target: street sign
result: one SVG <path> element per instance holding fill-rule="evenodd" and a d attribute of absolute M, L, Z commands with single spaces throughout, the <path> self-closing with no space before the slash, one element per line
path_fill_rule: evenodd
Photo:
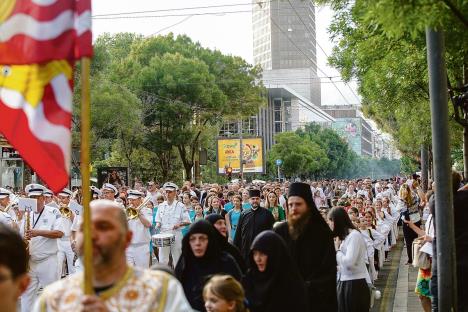
<path fill-rule="evenodd" d="M 283 162 L 281 159 L 277 159 L 276 161 L 276 165 L 279 166 L 281 166 Z"/>

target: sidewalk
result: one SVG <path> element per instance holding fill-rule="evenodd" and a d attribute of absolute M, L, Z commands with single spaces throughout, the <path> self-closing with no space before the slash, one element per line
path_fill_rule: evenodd
<path fill-rule="evenodd" d="M 374 312 L 419 312 L 423 311 L 418 298 L 414 291 L 415 287 L 418 270 L 410 265 L 405 265 L 408 259 L 401 231 L 397 244 L 393 248 L 389 255 L 389 262 L 385 262 L 384 266 L 379 275 L 379 279 L 376 281 L 375 285 L 382 295 L 381 299 L 376 301 L 371 311 Z"/>
<path fill-rule="evenodd" d="M 393 308 L 393 312 L 418 312 L 423 310 L 419 301 L 418 295 L 414 292 L 418 273 L 418 269 L 413 267 L 412 265 L 405 265 L 408 260 L 406 249 L 403 249 L 402 253 L 401 253 L 397 283 Z"/>

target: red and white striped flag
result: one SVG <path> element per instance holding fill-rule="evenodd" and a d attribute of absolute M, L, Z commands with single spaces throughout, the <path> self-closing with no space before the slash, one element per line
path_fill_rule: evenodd
<path fill-rule="evenodd" d="M 89 0 L 0 0 L 0 131 L 31 167 L 55 193 L 67 186 L 70 162 L 72 101 L 73 61 L 92 54 L 91 35 L 91 4 Z"/>

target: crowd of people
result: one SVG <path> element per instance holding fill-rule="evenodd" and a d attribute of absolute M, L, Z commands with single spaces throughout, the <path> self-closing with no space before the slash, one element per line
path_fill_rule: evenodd
<path fill-rule="evenodd" d="M 0 188 L 0 245 L 0 289 L 8 289 L 6 301 L 0 305 L 14 312 L 19 296 L 21 311 L 217 311 L 261 312 L 266 311 L 369 311 L 380 292 L 373 286 L 399 238 L 399 225 L 402 226 L 409 265 L 420 255 L 413 255 L 413 240 L 422 241 L 421 252 L 426 252 L 431 263 L 435 238 L 433 184 L 427 193 L 423 192 L 417 176 L 372 181 L 368 178 L 355 180 L 331 180 L 312 182 L 285 182 L 211 184 L 199 186 L 187 181 L 180 189 L 175 183 L 136 183 L 132 189 L 107 183 L 100 188 L 91 187 L 91 238 L 93 247 L 92 280 L 95 295 L 83 295 L 83 240 L 81 188 L 65 189 L 55 195 L 41 184 L 30 184 L 21 192 Z M 431 267 L 420 267 L 416 287 L 424 311 L 430 311 L 438 296 L 427 281 L 434 279 Z M 20 198 L 36 199 L 32 209 L 24 208 Z M 459 274 L 467 275 L 466 263 L 457 258 Z M 466 243 L 461 243 L 457 256 L 466 258 Z M 458 192 L 461 181 L 454 179 L 454 192 Z M 467 206 L 464 199 L 455 198 L 456 203 Z M 466 211 L 455 215 L 466 220 Z M 456 230 L 459 238 L 466 232 Z M 7 280 L 9 287 L 1 286 Z"/>

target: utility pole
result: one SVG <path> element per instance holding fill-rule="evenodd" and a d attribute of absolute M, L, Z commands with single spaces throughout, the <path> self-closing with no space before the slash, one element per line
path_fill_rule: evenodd
<path fill-rule="evenodd" d="M 439 311 L 455 311 L 457 290 L 455 264 L 454 228 L 453 199 L 451 173 L 450 144 L 448 124 L 448 98 L 447 77 L 444 54 L 444 39 L 443 32 L 427 27 L 426 32 L 427 53 L 429 77 L 429 86 L 431 113 L 432 142 L 435 188 L 436 233 L 440 233 L 436 238 L 437 255 L 435 255 L 438 283 L 438 305 Z"/>
<path fill-rule="evenodd" d="M 240 171 L 241 185 L 243 185 L 244 178 L 243 174 L 244 168 L 243 147 L 243 123 L 242 118 L 241 118 L 238 123 L 238 127 L 240 150 Z"/>

